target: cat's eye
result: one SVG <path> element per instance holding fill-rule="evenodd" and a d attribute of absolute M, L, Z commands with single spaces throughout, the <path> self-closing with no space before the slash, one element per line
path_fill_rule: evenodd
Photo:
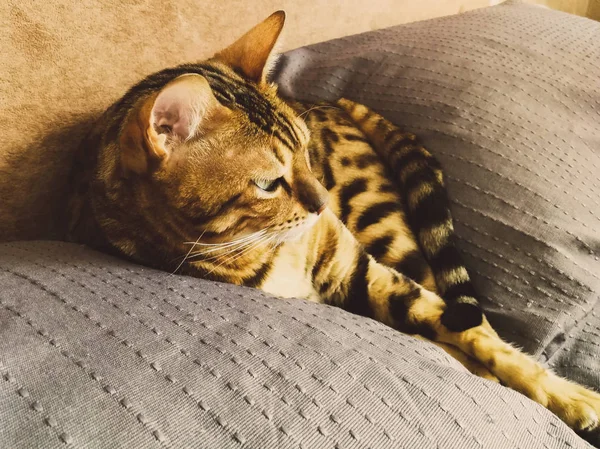
<path fill-rule="evenodd" d="M 282 177 L 271 180 L 255 180 L 254 183 L 258 188 L 264 191 L 269 192 L 273 192 L 280 186 L 283 179 Z"/>

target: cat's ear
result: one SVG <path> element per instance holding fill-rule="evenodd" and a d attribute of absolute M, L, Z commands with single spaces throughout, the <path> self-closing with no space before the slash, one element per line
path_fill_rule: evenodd
<path fill-rule="evenodd" d="M 284 25 L 285 19 L 285 11 L 277 11 L 246 33 L 234 43 L 225 49 L 216 54 L 215 58 L 240 71 L 249 79 L 259 84 L 265 83 L 268 74 L 275 62 L 276 58 L 275 48 L 279 37 Z"/>
<path fill-rule="evenodd" d="M 211 129 L 227 114 L 228 110 L 215 98 L 207 81 L 202 75 L 188 74 L 179 77 L 169 83 L 158 93 L 150 97 L 131 112 L 126 120 L 120 136 L 121 160 L 124 170 L 141 174 L 166 161 L 177 145 Z"/>

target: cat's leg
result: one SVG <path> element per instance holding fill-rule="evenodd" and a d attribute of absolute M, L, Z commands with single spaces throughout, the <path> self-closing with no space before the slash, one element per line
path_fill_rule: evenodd
<path fill-rule="evenodd" d="M 549 409 L 575 430 L 594 430 L 599 428 L 600 404 L 600 395 L 574 383 L 557 376 L 527 355 L 501 340 L 480 312 L 479 320 L 475 315 L 475 310 L 459 303 L 448 305 L 436 294 L 425 289 L 407 277 L 375 261 L 331 211 L 326 210 L 312 232 L 310 242 L 314 252 L 307 267 L 307 273 L 311 273 L 314 286 L 321 296 L 323 302 L 341 307 L 351 312 L 372 317 L 404 332 L 419 334 L 427 338 L 454 346 L 481 363 L 504 384 L 520 392 Z M 470 314 L 469 321 L 478 323 L 468 329 L 459 331 L 448 328 L 462 319 L 461 314 L 465 311 Z"/>
<path fill-rule="evenodd" d="M 452 357 L 458 361 L 471 373 L 479 377 L 498 383 L 501 381 L 494 375 L 481 363 L 475 359 L 469 356 L 458 348 L 450 344 L 428 339 L 417 334 L 412 336 L 420 339 L 431 342 L 442 349 Z"/>
<path fill-rule="evenodd" d="M 591 431 L 600 429 L 600 394 L 558 376 L 527 355 L 500 339 L 486 320 L 479 326 L 460 332 L 453 332 L 442 324 L 441 319 L 443 312 L 436 310 L 439 300 L 434 294 L 424 294 L 430 298 L 414 305 L 411 309 L 412 320 L 425 323 L 434 328 L 437 340 L 451 344 L 478 361 L 484 366 L 505 385 L 523 394 L 544 406 L 561 418 L 567 425 L 578 431 Z"/>

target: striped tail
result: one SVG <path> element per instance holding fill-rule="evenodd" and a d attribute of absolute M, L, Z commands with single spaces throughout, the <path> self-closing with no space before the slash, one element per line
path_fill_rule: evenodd
<path fill-rule="evenodd" d="M 483 319 L 483 314 L 479 305 L 468 273 L 456 247 L 454 231 L 447 193 L 440 164 L 417 140 L 415 135 L 401 132 L 394 124 L 364 106 L 342 98 L 338 103 L 348 114 L 369 140 L 378 154 L 394 174 L 399 186 L 409 225 L 417 238 L 420 247 L 433 272 L 440 295 L 448 306 L 442 318 L 442 324 L 452 331 L 461 331 L 480 325 Z"/>

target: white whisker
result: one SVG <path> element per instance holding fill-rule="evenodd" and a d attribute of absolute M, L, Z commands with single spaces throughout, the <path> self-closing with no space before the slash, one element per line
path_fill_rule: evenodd
<path fill-rule="evenodd" d="M 297 117 L 300 118 L 314 110 L 327 109 L 334 109 L 341 110 L 341 108 L 333 106 L 330 106 L 324 105 L 322 106 L 314 106 L 303 112 L 298 115 Z"/>
<path fill-rule="evenodd" d="M 186 255 L 177 267 L 171 274 L 172 275 L 174 275 L 181 267 L 185 262 L 189 256 L 192 251 L 194 247 L 195 246 L 192 246 Z M 197 244 L 204 234 L 204 232 L 203 231 L 196 241 L 196 245 Z"/>
<path fill-rule="evenodd" d="M 233 245 L 233 247 L 217 248 L 212 248 L 205 251 L 199 251 L 191 254 L 190 258 L 197 257 L 221 251 L 227 249 L 229 250 L 225 252 L 217 254 L 211 257 L 203 260 L 207 261 L 218 258 L 225 255 L 229 254 L 233 252 L 239 251 L 245 249 L 243 248 L 252 244 L 256 241 L 261 238 L 261 235 L 255 236 L 255 238 L 251 240 Z"/>
<path fill-rule="evenodd" d="M 191 259 L 215 253 L 210 257 L 203 260 L 206 261 L 217 259 L 225 255 L 242 251 L 243 252 L 250 246 L 266 237 L 268 230 L 264 229 L 250 234 L 241 238 L 226 242 L 211 244 L 204 244 L 199 242 L 199 241 L 204 233 L 194 242 L 185 242 L 183 243 L 192 245 L 187 253 L 176 269 L 172 274 L 178 271 L 185 262 Z M 193 251 L 196 246 L 208 247 L 206 249 L 194 252 Z"/>
<path fill-rule="evenodd" d="M 192 248 L 196 246 L 200 246 L 213 247 L 234 244 L 239 243 L 253 238 L 259 234 L 264 234 L 267 230 L 261 230 L 238 239 L 226 242 L 216 243 L 200 243 L 199 241 L 193 242 L 183 242 L 183 244 L 188 244 L 194 246 Z"/>
<path fill-rule="evenodd" d="M 262 236 L 259 240 L 249 247 L 244 249 L 240 254 L 230 257 L 223 261 L 219 264 L 214 267 L 208 274 L 210 274 L 223 265 L 233 262 L 249 252 L 263 244 L 265 244 L 272 240 L 276 237 L 276 234 L 272 234 L 270 235 Z"/>
<path fill-rule="evenodd" d="M 244 245 L 254 242 L 258 238 L 259 238 L 267 232 L 266 230 L 260 230 L 262 231 L 255 232 L 244 238 L 229 242 L 225 242 L 220 244 L 213 244 L 206 249 L 202 250 L 192 253 L 193 256 L 218 252 L 223 250 L 246 246 Z"/>

